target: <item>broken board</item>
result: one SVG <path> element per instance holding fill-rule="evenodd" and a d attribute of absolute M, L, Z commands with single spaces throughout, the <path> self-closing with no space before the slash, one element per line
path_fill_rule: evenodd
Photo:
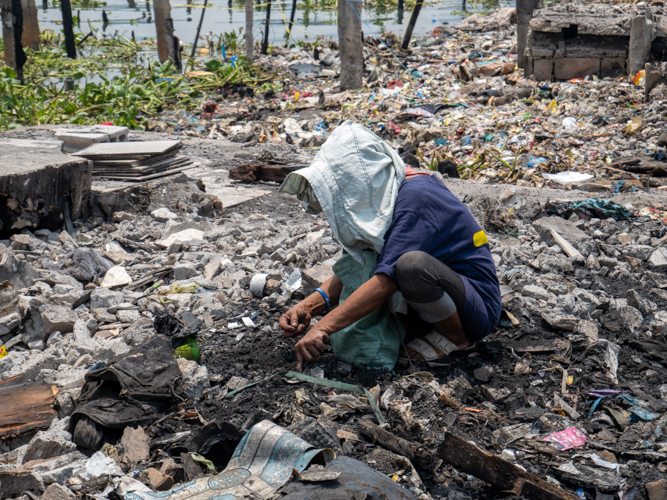
<path fill-rule="evenodd" d="M 29 381 L 25 375 L 22 374 L 0 381 L 0 437 L 7 438 L 25 434 L 38 429 L 48 428 L 51 422 L 57 415 L 53 407 L 58 391 L 57 386 Z"/>
<path fill-rule="evenodd" d="M 540 500 L 578 500 L 578 496 L 559 488 L 513 464 L 476 446 L 469 442 L 446 431 L 445 439 L 438 449 L 437 454 L 438 458 L 462 471 L 472 475 L 503 491 L 519 496 Z"/>

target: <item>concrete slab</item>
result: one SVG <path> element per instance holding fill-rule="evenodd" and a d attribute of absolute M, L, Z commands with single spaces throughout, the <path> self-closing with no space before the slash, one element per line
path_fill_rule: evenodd
<path fill-rule="evenodd" d="M 224 209 L 259 197 L 274 191 L 275 187 L 262 184 L 250 184 L 232 183 L 229 178 L 229 171 L 204 165 L 187 171 L 188 177 L 202 180 L 206 187 L 206 192 L 217 196 L 222 201 Z"/>
<path fill-rule="evenodd" d="M 57 229 L 62 228 L 64 221 L 64 212 L 68 207 L 72 220 L 84 216 L 90 191 L 92 172 L 92 162 L 82 158 L 70 157 L 60 152 L 60 141 L 38 141 L 11 139 L 0 139 L 0 232 L 18 231 L 23 228 L 47 227 Z"/>

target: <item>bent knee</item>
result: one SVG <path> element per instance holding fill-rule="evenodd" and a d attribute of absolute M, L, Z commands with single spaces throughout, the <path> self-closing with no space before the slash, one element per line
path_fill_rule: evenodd
<path fill-rule="evenodd" d="M 433 259 L 429 254 L 421 251 L 411 251 L 402 255 L 398 260 L 395 268 L 396 274 L 396 280 L 398 288 L 409 301 L 414 296 L 419 296 L 423 295 L 425 282 L 423 274 L 428 267 L 429 261 Z"/>

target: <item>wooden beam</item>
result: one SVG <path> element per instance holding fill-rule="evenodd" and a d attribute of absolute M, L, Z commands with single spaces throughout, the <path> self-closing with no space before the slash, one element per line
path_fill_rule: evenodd
<path fill-rule="evenodd" d="M 41 383 L 31 382 L 23 375 L 16 376 L 0 381 L 0 437 L 5 438 L 13 437 L 31 432 L 37 429 L 47 428 L 57 415 L 53 407 L 58 391 L 57 386 Z"/>
<path fill-rule="evenodd" d="M 561 489 L 530 473 L 492 454 L 453 434 L 446 432 L 444 440 L 437 450 L 438 458 L 464 472 L 472 475 L 490 484 L 494 487 L 505 492 L 538 500 L 578 500 L 578 496 Z"/>

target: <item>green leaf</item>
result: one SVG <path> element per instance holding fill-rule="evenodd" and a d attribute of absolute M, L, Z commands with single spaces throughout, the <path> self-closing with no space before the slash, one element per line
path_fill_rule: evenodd
<path fill-rule="evenodd" d="M 205 65 L 208 70 L 214 72 L 218 71 L 221 67 L 222 66 L 222 62 L 220 60 L 216 59 L 210 59 L 205 62 Z"/>

